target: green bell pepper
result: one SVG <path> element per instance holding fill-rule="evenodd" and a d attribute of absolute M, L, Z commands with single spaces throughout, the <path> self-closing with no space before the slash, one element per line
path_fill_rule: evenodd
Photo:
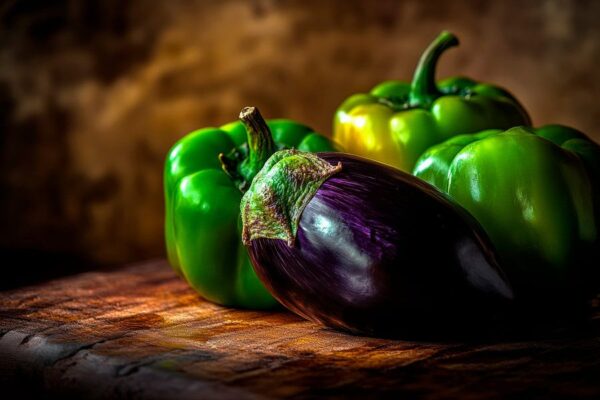
<path fill-rule="evenodd" d="M 408 172 L 412 170 L 417 159 L 427 148 L 457 134 L 472 133 L 491 128 L 506 129 L 519 125 L 530 125 L 530 119 L 526 111 L 510 93 L 501 88 L 460 77 L 449 78 L 435 84 L 436 64 L 440 56 L 446 49 L 458 45 L 458 39 L 450 32 L 442 32 L 424 52 L 415 71 L 412 83 L 389 81 L 379 84 L 368 94 L 356 94 L 347 99 L 338 109 L 334 118 L 333 139 L 341 145 L 345 151 L 383 162 Z"/>
<path fill-rule="evenodd" d="M 182 275 L 195 290 L 208 300 L 223 305 L 256 309 L 265 309 L 275 307 L 277 303 L 260 282 L 252 267 L 246 250 L 241 241 L 240 201 L 244 192 L 270 155 L 279 149 L 292 148 L 312 152 L 336 150 L 332 142 L 305 126 L 289 120 L 272 120 L 266 123 L 256 108 L 250 107 L 241 111 L 240 120 L 218 128 L 207 128 L 194 131 L 177 142 L 168 153 L 164 171 L 165 213 L 165 231 L 168 259 L 173 268 Z"/>
<path fill-rule="evenodd" d="M 585 293 L 596 289 L 600 267 L 600 147 L 577 130 L 559 125 L 550 125 L 539 128 L 516 127 L 506 131 L 488 130 L 477 134 L 456 136 L 427 150 L 417 162 L 413 173 L 449 195 L 472 214 L 482 225 L 496 247 L 501 263 L 522 299 L 537 301 L 573 297 L 573 293 Z"/>

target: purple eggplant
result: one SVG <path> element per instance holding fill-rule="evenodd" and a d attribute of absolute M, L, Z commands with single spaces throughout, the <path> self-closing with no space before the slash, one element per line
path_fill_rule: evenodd
<path fill-rule="evenodd" d="M 299 315 L 330 327 L 361 334 L 385 336 L 409 333 L 454 332 L 457 326 L 470 327 L 496 321 L 512 304 L 513 292 L 495 258 L 492 246 L 482 229 L 470 214 L 433 187 L 417 178 L 382 164 L 342 153 L 309 154 L 291 150 L 274 153 L 256 177 L 242 200 L 243 241 L 247 245 L 253 266 L 259 277 L 269 290 L 285 307 Z"/>

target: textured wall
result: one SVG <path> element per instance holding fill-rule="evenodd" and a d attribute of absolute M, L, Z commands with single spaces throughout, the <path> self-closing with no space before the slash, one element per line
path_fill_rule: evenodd
<path fill-rule="evenodd" d="M 392 78 L 409 79 L 422 49 L 443 28 L 459 34 L 462 45 L 444 55 L 438 76 L 461 74 L 507 86 L 529 109 L 536 124 L 555 122 L 570 124 L 600 140 L 600 109 L 595 101 L 600 94 L 600 33 L 600 2 L 548 0 L 530 1 L 295 1 L 70 1 L 4 1 L 0 6 L 0 80 L 1 164 L 0 247 L 19 255 L 73 255 L 89 263 L 107 264 L 162 255 L 162 161 L 171 143 L 193 129 L 233 120 L 243 105 L 258 105 L 266 116 L 297 118 L 328 134 L 334 108 L 350 93 L 367 90 L 379 81 Z"/>

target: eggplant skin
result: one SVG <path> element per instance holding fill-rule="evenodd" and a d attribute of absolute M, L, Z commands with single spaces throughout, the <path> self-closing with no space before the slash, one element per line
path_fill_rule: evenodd
<path fill-rule="evenodd" d="M 260 279 L 277 299 L 286 307 L 299 315 L 332 328 L 374 336 L 413 334 L 436 336 L 470 330 L 498 322 L 511 306 L 513 298 L 512 289 L 496 262 L 490 242 L 478 223 L 463 209 L 427 183 L 393 168 L 358 157 L 339 153 L 318 153 L 319 157 L 333 165 L 342 162 L 342 170 L 330 177 L 322 184 L 302 212 L 294 244 L 291 248 L 284 240 L 259 238 L 251 241 L 248 248 L 252 263 Z"/>

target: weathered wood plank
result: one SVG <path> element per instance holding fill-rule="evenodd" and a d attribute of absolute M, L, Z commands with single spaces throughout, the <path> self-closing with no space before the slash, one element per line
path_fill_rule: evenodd
<path fill-rule="evenodd" d="M 87 273 L 5 293 L 0 298 L 0 380 L 14 385 L 27 382 L 32 391 L 50 391 L 55 394 L 99 398 L 236 398 L 302 398 L 316 396 L 335 398 L 381 397 L 400 394 L 408 397 L 485 399 L 498 398 L 600 398 L 600 310 L 596 301 L 588 329 L 540 340 L 481 343 L 423 343 L 352 336 L 322 328 L 283 311 L 270 313 L 227 309 L 203 301 L 175 275 L 163 260 L 124 267 L 110 272 Z"/>

